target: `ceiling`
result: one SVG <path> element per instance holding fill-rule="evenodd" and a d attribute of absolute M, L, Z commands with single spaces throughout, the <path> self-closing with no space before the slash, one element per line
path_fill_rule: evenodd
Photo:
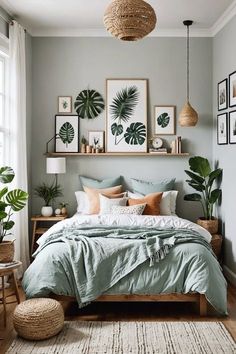
<path fill-rule="evenodd" d="M 22 24 L 31 34 L 36 36 L 43 35 L 87 35 L 106 35 L 103 24 L 103 14 L 107 6 L 112 0 L 14 0 L 0 0 L 1 6 Z M 194 26 L 192 30 L 199 34 L 205 35 L 216 26 L 220 19 L 224 18 L 226 13 L 230 14 L 233 6 L 236 0 L 148 0 L 155 10 L 158 21 L 154 34 L 158 36 L 158 33 L 167 34 L 179 33 L 179 35 L 186 33 L 182 23 L 183 20 L 190 19 L 194 21 Z"/>

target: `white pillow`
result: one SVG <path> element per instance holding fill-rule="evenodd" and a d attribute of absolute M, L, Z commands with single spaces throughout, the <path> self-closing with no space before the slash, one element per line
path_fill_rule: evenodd
<path fill-rule="evenodd" d="M 172 215 L 171 205 L 172 203 L 172 196 L 171 192 L 173 191 L 166 191 L 168 192 L 163 192 L 162 197 L 160 204 L 160 215 Z M 144 195 L 137 193 L 133 193 L 129 191 L 127 191 L 128 195 L 129 198 L 136 199 L 143 198 L 144 196 Z M 174 203 L 173 204 L 174 206 Z M 174 209 L 175 211 L 175 208 Z"/>
<path fill-rule="evenodd" d="M 77 202 L 77 212 L 81 214 L 89 214 L 89 209 L 90 205 L 89 204 L 89 200 L 87 195 L 86 192 L 82 191 L 76 191 L 75 194 Z"/>
<path fill-rule="evenodd" d="M 100 214 L 110 214 L 112 206 L 126 206 L 128 198 L 127 197 L 119 198 L 109 198 L 101 194 L 99 194 L 100 204 Z"/>
<path fill-rule="evenodd" d="M 144 204 L 140 204 L 132 206 L 112 206 L 111 210 L 111 214 L 119 215 L 122 214 L 127 214 L 142 215 L 143 212 L 145 208 L 146 204 L 146 203 Z"/>

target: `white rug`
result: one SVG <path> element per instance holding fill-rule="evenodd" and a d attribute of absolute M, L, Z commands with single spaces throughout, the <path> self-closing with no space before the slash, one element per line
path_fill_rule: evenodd
<path fill-rule="evenodd" d="M 6 353 L 11 354 L 69 354 L 137 354 L 203 354 L 236 354 L 236 345 L 226 328 L 220 322 L 94 322 L 69 321 L 71 322 L 65 322 L 64 330 L 58 335 L 48 340 L 37 342 L 32 342 L 17 338 Z"/>

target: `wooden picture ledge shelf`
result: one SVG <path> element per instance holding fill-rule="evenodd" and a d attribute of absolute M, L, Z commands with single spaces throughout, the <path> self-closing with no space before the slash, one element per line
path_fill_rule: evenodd
<path fill-rule="evenodd" d="M 112 157 L 116 156 L 120 156 L 124 157 L 131 156 L 135 157 L 137 156 L 142 157 L 140 156 L 147 157 L 160 157 L 158 156 L 165 157 L 184 157 L 189 156 L 189 153 L 181 153 L 177 154 L 167 153 L 137 153 L 132 153 L 126 152 L 114 153 L 110 152 L 100 153 L 76 153 L 70 152 L 72 153 L 56 152 L 50 152 L 45 154 L 46 156 L 51 157 L 57 157 L 61 156 L 68 157 L 75 156 L 84 157 L 82 156 L 91 157 L 97 157 L 112 156 Z"/>

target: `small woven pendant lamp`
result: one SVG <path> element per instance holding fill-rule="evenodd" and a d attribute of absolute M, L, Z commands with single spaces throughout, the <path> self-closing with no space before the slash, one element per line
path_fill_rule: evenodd
<path fill-rule="evenodd" d="M 155 27 L 157 21 L 155 12 L 151 5 L 146 2 L 142 0 L 113 0 L 111 4 L 107 8 L 104 15 L 104 24 L 108 32 L 109 32 L 115 37 L 121 40 L 128 41 L 135 41 L 144 37 L 150 33 Z"/>
<path fill-rule="evenodd" d="M 183 25 L 187 26 L 187 101 L 181 111 L 179 117 L 179 122 L 180 126 L 187 127 L 195 126 L 197 124 L 198 120 L 198 115 L 197 113 L 191 105 L 189 101 L 189 28 L 193 23 L 193 21 L 189 20 L 185 20 L 187 21 L 183 21 Z"/>

